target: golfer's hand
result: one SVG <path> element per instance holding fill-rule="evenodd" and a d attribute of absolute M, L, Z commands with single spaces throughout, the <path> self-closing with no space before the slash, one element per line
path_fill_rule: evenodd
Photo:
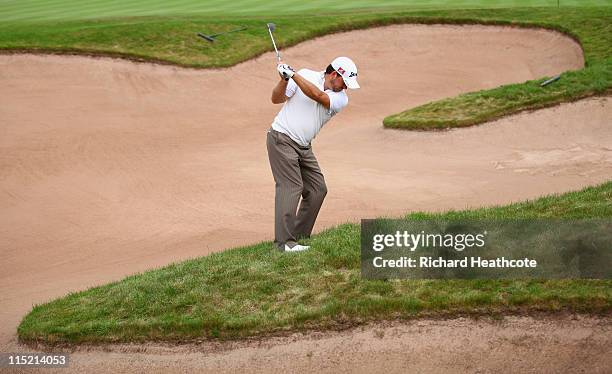
<path fill-rule="evenodd" d="M 277 65 L 277 70 L 282 78 L 286 80 L 290 79 L 295 73 L 295 72 L 289 65 L 282 63 Z"/>

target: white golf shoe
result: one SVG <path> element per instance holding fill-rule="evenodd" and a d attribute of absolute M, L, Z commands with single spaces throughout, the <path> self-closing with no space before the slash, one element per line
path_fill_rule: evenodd
<path fill-rule="evenodd" d="M 304 251 L 310 249 L 310 246 L 305 246 L 297 244 L 295 246 L 291 247 L 285 244 L 284 251 L 287 252 L 295 252 Z"/>

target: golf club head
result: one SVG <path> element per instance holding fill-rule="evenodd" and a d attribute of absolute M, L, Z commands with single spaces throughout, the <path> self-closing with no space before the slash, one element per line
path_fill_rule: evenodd
<path fill-rule="evenodd" d="M 274 23 L 267 23 L 267 25 L 268 29 L 272 32 L 274 32 L 276 27 Z"/>

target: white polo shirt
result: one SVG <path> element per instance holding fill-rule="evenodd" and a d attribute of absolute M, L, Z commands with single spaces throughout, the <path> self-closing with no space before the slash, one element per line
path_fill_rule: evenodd
<path fill-rule="evenodd" d="M 348 97 L 343 89 L 340 93 L 329 90 L 324 91 L 329 96 L 330 102 L 330 108 L 326 109 L 323 105 L 313 100 L 306 96 L 291 78 L 287 85 L 285 94 L 288 98 L 272 123 L 272 128 L 287 135 L 296 142 L 303 146 L 308 146 L 322 128 L 333 116 L 341 111 L 348 103 Z M 297 73 L 323 91 L 324 80 L 324 71 L 319 72 L 307 69 L 301 69 Z"/>

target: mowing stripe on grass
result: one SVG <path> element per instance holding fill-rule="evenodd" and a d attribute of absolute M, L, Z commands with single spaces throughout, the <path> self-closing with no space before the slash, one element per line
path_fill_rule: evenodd
<path fill-rule="evenodd" d="M 274 15 L 304 13 L 328 13 L 332 11 L 343 11 L 377 9 L 399 10 L 430 9 L 436 8 L 443 9 L 521 7 L 557 7 L 557 0 L 455 0 L 413 0 L 409 1 L 387 0 L 380 1 L 366 0 L 348 1 L 330 0 L 317 0 L 305 2 L 298 0 L 273 0 L 269 1 L 259 0 L 240 0 L 232 1 L 210 0 L 203 1 L 187 0 L 169 2 L 160 0 L 96 0 L 85 2 L 77 0 L 26 0 L 16 1 L 0 0 L 0 22 L 8 22 L 93 19 L 111 17 L 182 15 Z M 562 7 L 579 6 L 605 6 L 612 5 L 611 0 L 561 0 Z"/>

